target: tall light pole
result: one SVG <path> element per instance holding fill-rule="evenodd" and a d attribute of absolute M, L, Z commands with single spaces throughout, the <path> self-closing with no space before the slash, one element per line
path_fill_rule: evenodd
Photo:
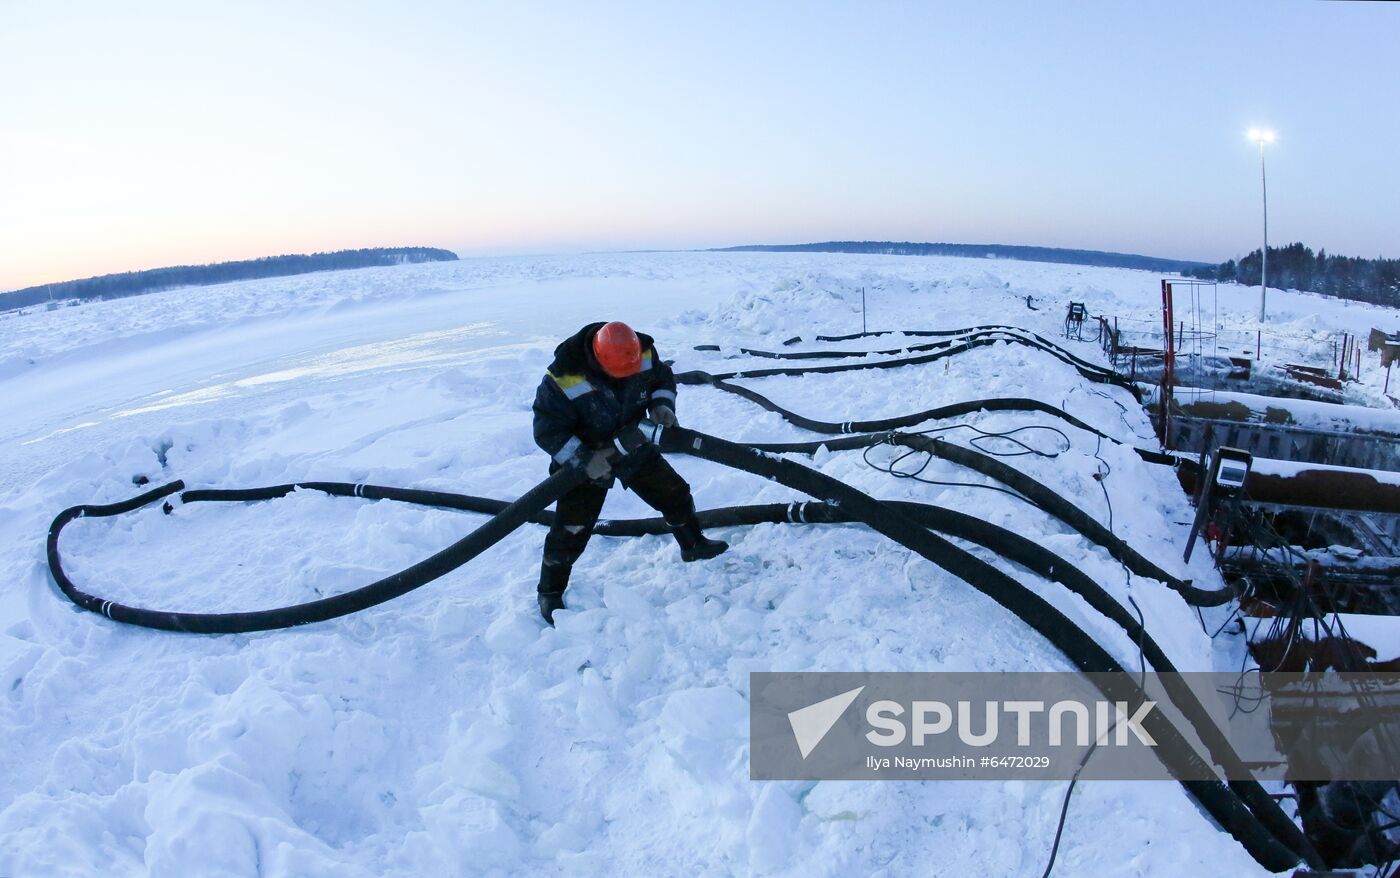
<path fill-rule="evenodd" d="M 1265 145 L 1274 141 L 1276 136 L 1272 130 L 1254 128 L 1248 132 L 1248 137 L 1259 144 L 1261 164 L 1261 181 L 1263 200 L 1263 248 L 1261 252 L 1261 276 L 1260 309 L 1259 319 L 1262 324 L 1266 319 L 1267 259 L 1267 183 L 1265 161 Z"/>

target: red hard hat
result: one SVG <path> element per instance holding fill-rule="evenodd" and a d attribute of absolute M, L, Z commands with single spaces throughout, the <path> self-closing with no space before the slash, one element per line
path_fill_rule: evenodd
<path fill-rule="evenodd" d="M 606 324 L 599 329 L 594 336 L 592 346 L 595 357 L 605 373 L 614 378 L 625 378 L 636 374 L 641 370 L 642 358 L 641 344 L 635 332 L 625 323 L 614 321 Z"/>

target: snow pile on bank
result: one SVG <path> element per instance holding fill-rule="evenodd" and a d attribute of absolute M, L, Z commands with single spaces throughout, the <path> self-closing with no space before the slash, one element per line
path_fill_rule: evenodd
<path fill-rule="evenodd" d="M 590 318 L 620 316 L 656 333 L 662 353 L 680 368 L 734 369 L 737 345 L 858 330 L 863 285 L 871 327 L 943 328 L 1006 322 L 1053 334 L 1068 300 L 1094 288 L 1139 301 L 1154 294 L 1156 276 L 1127 271 L 956 259 L 758 254 L 666 254 L 437 264 L 198 290 L 210 320 L 222 301 L 255 302 L 224 326 L 205 325 L 178 292 L 15 318 L 11 350 L 37 344 L 44 356 L 0 386 L 33 402 L 5 416 L 0 562 L 11 574 L 0 614 L 0 874 L 271 875 L 730 873 L 1036 874 L 1049 854 L 1064 783 L 755 783 L 747 780 L 747 674 L 767 670 L 1070 670 L 1067 660 L 973 588 L 860 526 L 766 525 L 722 532 L 733 548 L 716 561 L 685 566 L 668 538 L 596 539 L 579 565 L 557 628 L 543 629 L 532 604 L 543 532 L 528 525 L 464 568 L 398 600 L 354 616 L 296 630 L 227 637 L 187 637 L 122 627 L 67 605 L 47 578 L 41 537 L 59 508 L 132 496 L 139 480 L 239 488 L 308 479 L 376 482 L 514 499 L 543 478 L 547 461 L 530 440 L 530 399 L 555 342 Z M 62 547 L 76 581 L 111 598 L 174 609 L 253 610 L 351 589 L 433 553 L 482 522 L 481 516 L 301 493 L 259 505 L 199 504 L 74 523 Z M 751 386 L 797 412 L 831 420 L 888 416 L 977 397 L 1032 396 L 1062 407 L 1127 443 L 1147 441 L 1147 418 L 1124 391 L 1089 384 L 1053 356 L 1001 343 L 923 367 L 751 380 Z M 1211 642 L 1192 611 L 1162 584 L 1136 577 L 1062 525 L 942 460 L 922 474 L 957 486 L 896 481 L 845 451 L 800 460 L 878 496 L 945 504 L 1032 536 L 1141 609 L 1149 629 L 1183 669 L 1211 670 L 1239 660 L 1238 643 Z M 1232 839 L 1210 826 L 1176 784 L 1091 783 L 1075 792 L 1056 875 L 1251 873 L 1258 869 Z M 1207 562 L 1179 562 L 1189 511 L 1169 472 L 1047 416 L 1000 412 L 961 419 L 990 431 L 1034 422 L 1063 430 L 1071 446 L 1056 459 L 1013 459 L 1105 523 L 1123 536 L 1173 573 L 1214 584 Z M 700 430 L 748 442 L 812 437 L 734 396 L 699 386 L 680 392 L 681 421 Z M 798 499 L 785 489 L 702 461 L 675 458 L 702 507 Z M 1092 632 L 1125 664 L 1137 665 L 1137 647 L 1074 596 L 984 553 Z M 651 515 L 631 493 L 613 491 L 605 517 Z M 185 314 L 171 335 L 147 304 Z M 307 308 L 307 283 L 335 307 Z M 1044 430 L 1026 439 L 1053 449 L 1059 440 Z"/>

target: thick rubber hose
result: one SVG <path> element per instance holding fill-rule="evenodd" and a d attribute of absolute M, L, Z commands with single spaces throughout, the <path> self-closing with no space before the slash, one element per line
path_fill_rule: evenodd
<path fill-rule="evenodd" d="M 894 360 L 802 367 L 778 367 L 755 369 L 708 375 L 704 373 L 686 372 L 676 374 L 676 381 L 685 384 L 707 383 L 714 378 L 718 378 L 792 376 L 815 373 L 834 373 L 866 369 L 885 369 L 930 363 L 977 348 L 1007 340 L 1043 350 L 1049 350 L 1026 338 L 1007 334 L 995 337 L 989 336 L 972 337 L 932 352 Z M 1140 400 L 1141 390 L 1132 382 L 1112 372 L 1106 372 L 1096 366 L 1086 366 L 1067 360 L 1085 379 L 1095 383 L 1113 384 L 1127 390 Z"/>
<path fill-rule="evenodd" d="M 815 342 L 843 342 L 862 338 L 881 337 L 888 335 L 905 335 L 913 337 L 935 337 L 965 334 L 972 331 L 1002 329 L 1020 329 L 1016 326 L 1001 324 L 988 324 L 950 330 L 888 330 L 866 331 L 840 335 L 816 335 L 811 340 Z M 803 336 L 796 336 L 783 341 L 784 347 L 804 342 Z"/>
<path fill-rule="evenodd" d="M 1029 339 L 1008 327 L 967 328 L 950 334 L 946 340 L 913 344 L 897 348 L 866 350 L 824 350 L 785 352 L 739 347 L 738 352 L 745 355 L 760 358 L 786 360 L 862 358 L 872 356 L 884 356 L 923 352 L 945 348 L 959 340 L 996 335 L 1001 340 L 1026 343 Z M 725 349 L 719 345 L 705 344 L 693 346 L 693 350 L 720 352 Z M 1109 371 L 1100 367 L 1100 371 Z"/>
<path fill-rule="evenodd" d="M 1050 580 L 1060 582 L 1122 628 L 1156 671 L 1170 675 L 1177 671 L 1166 654 L 1118 601 L 1079 569 L 1033 541 L 973 516 L 927 504 L 885 501 L 923 526 L 974 542 Z M 283 497 L 298 489 L 315 490 L 337 496 L 393 501 L 497 515 L 512 509 L 513 504 L 499 500 L 440 492 L 351 483 L 309 482 L 250 489 L 184 491 L 181 502 L 251 502 Z M 703 527 L 789 522 L 818 524 L 860 521 L 843 507 L 820 501 L 728 507 L 698 513 Z M 66 594 L 81 606 L 108 614 L 115 607 L 116 620 L 144 625 L 142 619 L 130 615 L 133 609 L 83 594 L 63 575 L 57 552 L 57 536 L 64 524 L 78 517 L 114 515 L 132 511 L 180 491 L 184 483 L 175 482 L 120 503 L 103 506 L 79 506 L 63 512 L 51 533 L 51 565 Z M 1236 776 L 1245 772 L 1240 760 L 1190 688 L 1170 676 L 1162 679 L 1173 702 L 1191 723 L 1217 763 Z M 1243 801 L 1286 841 L 1290 832 L 1298 836 L 1288 846 L 1294 848 L 1306 841 L 1258 783 L 1234 781 L 1230 784 Z M 626 536 L 670 533 L 664 519 L 600 520 L 596 532 L 601 535 Z M 188 614 L 159 613 L 160 623 L 178 617 L 182 625 L 164 624 L 156 626 L 179 631 L 206 630 Z M 543 509 L 527 514 L 527 521 L 545 525 L 552 523 L 553 514 Z M 213 614 L 203 618 L 216 620 L 239 614 Z"/>
<path fill-rule="evenodd" d="M 934 437 L 892 432 L 882 432 L 819 441 L 791 443 L 760 443 L 752 446 L 770 452 L 811 454 L 823 446 L 831 450 L 860 449 L 887 442 L 917 449 L 975 470 L 1015 490 L 1040 509 L 1056 517 L 1109 552 L 1137 574 L 1165 582 L 1195 606 L 1221 606 L 1237 597 L 1228 587 L 1217 590 L 1201 589 L 1168 573 L 1092 517 L 1042 483 L 990 455 Z M 890 430 L 928 420 L 955 416 L 982 409 L 997 410 L 1023 409 L 1048 413 L 1102 437 L 1106 435 L 1066 412 L 1036 400 L 1011 398 L 972 401 L 883 420 L 837 423 L 811 419 L 788 410 L 755 391 L 724 381 L 722 377 L 691 371 L 692 383 L 705 383 L 748 400 L 802 428 L 830 435 L 849 434 L 861 429 Z M 1172 456 L 1139 448 L 1139 454 L 1152 462 L 1177 462 Z"/>
<path fill-rule="evenodd" d="M 833 478 L 790 461 L 683 428 L 661 430 L 657 440 L 664 451 L 685 453 L 766 478 L 838 505 L 856 519 L 934 563 L 991 597 L 1052 643 L 1083 672 L 1115 672 L 1120 675 L 1099 685 L 1109 699 L 1139 703 L 1145 696 L 1126 670 L 1104 649 L 1051 604 L 998 569 L 932 533 L 905 514 Z M 1273 872 L 1292 867 L 1304 856 L 1284 845 L 1235 792 L 1221 782 L 1180 780 L 1187 792 L 1261 864 Z M 1150 733 L 1160 743 L 1157 754 L 1179 779 L 1207 770 L 1173 725 L 1156 713 L 1149 715 Z"/>
<path fill-rule="evenodd" d="M 460 540 L 417 564 L 353 591 L 294 606 L 246 612 L 208 614 L 164 611 L 128 606 L 82 592 L 63 571 L 58 546 L 62 528 L 79 517 L 105 517 L 128 512 L 181 490 L 183 482 L 171 483 L 124 502 L 110 505 L 80 505 L 65 510 L 54 519 L 48 534 L 47 551 L 50 570 L 61 591 L 78 606 L 102 614 L 115 621 L 169 631 L 209 634 L 241 633 L 292 627 L 350 614 L 398 597 L 450 572 L 488 549 L 584 479 L 582 472 L 570 467 L 559 470 Z M 268 499 L 284 495 L 296 486 L 234 492 L 187 492 L 191 499 L 236 499 L 210 496 L 220 493 L 246 500 Z"/>
<path fill-rule="evenodd" d="M 790 360 L 860 358 L 881 355 L 893 355 L 945 349 L 958 342 L 976 339 L 984 342 L 1007 341 L 1039 349 L 1073 366 L 1086 377 L 1101 383 L 1111 383 L 1129 390 L 1139 400 L 1141 390 L 1113 369 L 1086 360 L 1032 331 L 1008 325 L 985 325 L 956 330 L 896 330 L 901 334 L 912 337 L 941 337 L 941 341 L 909 345 L 898 348 L 874 350 L 778 352 L 747 348 L 738 348 L 742 354 L 762 358 Z M 817 336 L 816 341 L 838 341 L 889 334 L 885 332 L 871 332 L 840 336 Z M 719 345 L 698 345 L 693 349 L 701 351 L 721 351 Z M 801 336 L 785 340 L 784 346 L 802 341 Z"/>
<path fill-rule="evenodd" d="M 708 385 L 751 401 L 768 411 L 781 415 L 784 419 L 801 428 L 828 435 L 896 430 L 928 421 L 957 417 L 981 411 L 1034 411 L 1054 416 L 1077 428 L 1084 430 L 1115 444 L 1126 444 L 1060 408 L 1033 398 L 1001 397 L 959 402 L 910 414 L 872 420 L 832 422 L 809 418 L 781 407 L 760 393 L 701 371 L 686 372 L 687 383 Z M 1180 459 L 1163 452 L 1135 447 L 1134 451 L 1148 463 L 1176 466 Z"/>
<path fill-rule="evenodd" d="M 837 336 L 816 335 L 813 340 L 817 342 L 837 342 L 895 334 L 911 337 L 947 337 L 981 332 L 1000 331 L 1020 333 L 1034 340 L 1041 346 L 1090 369 L 1113 372 L 1111 368 L 1096 364 L 1079 357 L 1068 350 L 1034 332 L 1021 327 L 1010 325 L 994 324 L 992 325 L 981 325 L 954 330 L 894 330 L 861 332 Z M 784 340 L 784 347 L 804 341 L 801 336 Z"/>
<path fill-rule="evenodd" d="M 1068 362 L 1106 375 L 1114 374 L 1114 370 L 1082 359 L 1063 348 L 1030 331 L 1010 326 L 985 326 L 953 331 L 938 331 L 947 340 L 906 345 L 898 348 L 867 350 L 827 350 L 790 352 L 770 351 L 741 347 L 737 349 L 742 354 L 760 358 L 789 360 L 858 358 L 930 351 L 949 346 L 959 337 L 968 338 L 1000 335 L 1000 339 L 1037 347 Z M 708 344 L 693 346 L 696 351 L 723 351 L 722 346 Z M 906 335 L 928 334 L 910 332 Z M 830 340 L 825 337 L 818 337 L 819 340 Z"/>
<path fill-rule="evenodd" d="M 1123 443 L 1063 410 L 1048 403 L 1030 398 L 1002 397 L 967 401 L 945 405 L 909 414 L 877 419 L 835 422 L 823 421 L 803 416 L 782 408 L 761 394 L 751 389 L 717 378 L 704 383 L 751 401 L 763 408 L 781 415 L 792 424 L 811 431 L 826 434 L 870 433 L 901 429 L 931 420 L 940 420 L 985 411 L 1031 411 L 1045 413 L 1061 419 L 1075 427 L 1091 433 L 1116 444 Z M 704 374 L 691 372 L 686 375 Z"/>
<path fill-rule="evenodd" d="M 1163 581 L 1195 606 L 1221 606 L 1237 597 L 1229 587 L 1216 590 L 1201 589 L 1168 573 L 1091 516 L 1039 481 L 990 455 L 940 438 L 909 434 L 897 434 L 891 438 L 895 444 L 930 452 L 939 457 L 965 466 L 1006 485 L 1031 500 L 1036 506 L 1054 516 L 1108 551 L 1136 574 Z"/>
<path fill-rule="evenodd" d="M 890 432 L 793 443 L 755 443 L 752 447 L 763 452 L 813 454 L 823 447 L 832 451 L 862 449 L 883 443 L 902 445 L 966 466 L 1003 484 L 1020 494 L 1028 501 L 1102 547 L 1136 574 L 1164 582 L 1192 605 L 1206 607 L 1224 605 L 1237 596 L 1228 587 L 1217 590 L 1201 589 L 1168 573 L 1096 520 L 1044 484 L 989 455 L 936 437 Z"/>

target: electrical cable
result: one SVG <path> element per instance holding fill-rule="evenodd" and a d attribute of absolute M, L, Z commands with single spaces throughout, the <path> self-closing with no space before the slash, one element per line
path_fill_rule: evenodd
<path fill-rule="evenodd" d="M 1002 330 L 989 330 L 967 334 L 965 338 L 893 351 L 886 353 L 902 353 L 908 350 L 933 350 L 902 359 L 803 367 L 781 367 L 746 370 L 710 375 L 710 379 L 724 380 L 739 377 L 755 378 L 777 376 L 791 376 L 812 373 L 833 373 L 869 369 L 883 369 L 930 363 L 977 348 L 1003 342 L 1010 342 L 1041 350 L 1069 365 L 1091 382 L 1120 386 L 1140 401 L 1142 391 L 1136 384 L 1112 370 L 1083 360 L 1033 333 L 1023 335 Z M 818 352 L 819 356 L 793 355 L 742 349 L 745 354 L 778 359 L 862 358 L 881 352 Z M 678 373 L 675 377 L 679 383 L 698 383 L 687 379 L 690 373 Z M 718 350 L 717 346 L 701 346 L 700 350 Z"/>
<path fill-rule="evenodd" d="M 940 438 L 895 432 L 871 435 L 860 435 L 806 442 L 758 443 L 750 447 L 768 452 L 812 454 L 824 448 L 831 450 L 850 450 L 886 442 L 932 451 L 938 457 L 964 465 L 1013 489 L 1043 511 L 1059 519 L 1082 535 L 1104 548 L 1114 557 L 1124 561 L 1134 573 L 1164 582 L 1190 603 L 1202 606 L 1219 606 L 1236 599 L 1234 591 L 1228 587 L 1216 590 L 1203 589 L 1168 573 L 1055 491 L 1033 478 L 980 451 L 951 443 Z M 773 411 L 786 412 L 770 402 Z"/>
<path fill-rule="evenodd" d="M 1013 457 L 1029 455 L 1053 459 L 1071 448 L 1072 444 L 1063 431 L 1045 425 L 1026 425 L 1006 431 L 986 431 L 970 424 L 957 424 L 914 431 L 918 436 L 964 429 L 971 430 L 976 434 L 968 444 L 987 454 L 998 457 Z M 908 479 L 931 485 L 978 488 L 998 491 L 1027 502 L 1023 495 L 999 486 L 976 483 L 935 480 L 921 475 L 934 459 L 934 455 L 926 449 L 908 449 L 883 466 L 871 460 L 870 451 L 885 444 L 895 447 L 891 439 L 864 447 L 861 458 L 868 466 L 899 479 Z M 1015 438 L 1016 434 L 1035 430 L 1047 431 L 1059 435 L 1064 447 L 1052 452 L 1046 452 Z M 1022 450 L 1016 451 L 998 451 L 979 446 L 979 441 L 998 440 L 1008 442 Z M 898 465 L 910 457 L 919 454 L 926 455 L 922 464 L 914 471 L 898 469 Z"/>
<path fill-rule="evenodd" d="M 1042 878 L 1049 878 L 1055 863 L 1072 796 L 1080 775 L 1103 738 L 1096 738 L 1087 749 L 1070 780 L 1065 793 L 1053 842 Z M 1131 572 L 1120 559 L 1128 591 L 1127 598 L 1138 615 L 1139 628 L 1138 655 L 1140 670 L 1139 686 L 1145 689 L 1147 672 L 1144 652 L 1145 622 L 1141 609 L 1131 594 Z M 1094 477 L 1102 489 L 1107 508 L 1108 529 L 1113 532 L 1114 512 L 1105 481 L 1112 471 L 1111 467 L 1101 456 L 1101 439 L 1097 444 L 1094 455 L 1100 466 Z M 1119 724 L 1115 720 L 1114 729 Z"/>
<path fill-rule="evenodd" d="M 683 428 L 656 428 L 652 436 L 664 452 L 680 452 L 750 472 L 836 504 L 875 530 L 909 548 L 993 598 L 1049 640 L 1083 671 L 1104 670 L 1124 672 L 1122 665 L 1049 602 L 998 569 L 933 534 L 897 509 L 818 471 L 763 453 L 758 447 L 740 445 Z M 1276 870 L 1287 866 L 1269 866 L 1298 856 L 1319 867 L 1322 861 L 1307 839 L 1255 782 L 1190 782 L 1175 774 L 1190 793 L 1263 864 Z M 1153 713 L 1143 722 L 1153 722 L 1152 736 L 1159 741 L 1158 755 L 1176 772 L 1200 761 L 1173 726 Z M 1093 678 L 1099 687 L 1130 686 L 1112 693 L 1109 698 L 1138 704 L 1144 695 L 1139 684 L 1113 679 Z"/>
<path fill-rule="evenodd" d="M 1067 585 L 1089 601 L 1090 605 L 1119 623 L 1138 642 L 1140 655 L 1149 653 L 1154 666 L 1173 679 L 1170 661 L 1147 635 L 1140 619 L 1125 615 L 1122 607 L 1077 568 L 1031 540 L 970 515 L 927 505 L 891 501 L 883 505 L 908 515 L 923 526 L 937 528 L 988 547 L 1039 574 Z M 324 491 L 333 495 L 377 500 L 387 499 L 483 513 L 495 513 L 520 505 L 485 498 L 361 484 L 314 482 L 253 489 L 184 491 L 178 499 L 183 503 L 206 501 L 247 502 L 285 496 L 300 488 Z M 706 527 L 766 521 L 818 523 L 859 520 L 845 504 L 809 503 L 738 507 L 701 513 L 701 521 Z M 1188 687 L 1170 694 L 1219 762 L 1229 771 L 1238 759 Z M 658 534 L 668 532 L 663 519 L 600 522 L 597 532 L 603 535 Z M 97 509 L 106 514 L 119 514 L 167 498 L 183 486 L 179 481 L 110 507 L 74 507 L 79 510 Z M 1257 784 L 1233 782 L 1230 787 L 1260 820 L 1270 816 L 1258 800 L 1263 791 L 1250 792 Z M 66 593 L 79 591 L 67 580 L 57 556 L 57 531 L 51 537 L 53 573 Z M 156 624 L 169 630 L 216 631 L 216 627 L 188 624 L 177 626 Z M 113 620 L 146 625 L 145 616 L 110 613 Z M 542 510 L 527 516 L 533 523 L 548 524 L 553 516 Z M 1271 833 L 1287 839 L 1287 829 L 1280 829 L 1270 817 Z M 79 516 L 63 514 L 55 522 L 57 528 Z M 100 606 L 74 600 L 86 609 L 103 612 Z M 1300 849 L 1299 841 L 1290 838 L 1289 847 Z M 290 624 L 303 624 L 305 620 L 290 619 Z"/>

